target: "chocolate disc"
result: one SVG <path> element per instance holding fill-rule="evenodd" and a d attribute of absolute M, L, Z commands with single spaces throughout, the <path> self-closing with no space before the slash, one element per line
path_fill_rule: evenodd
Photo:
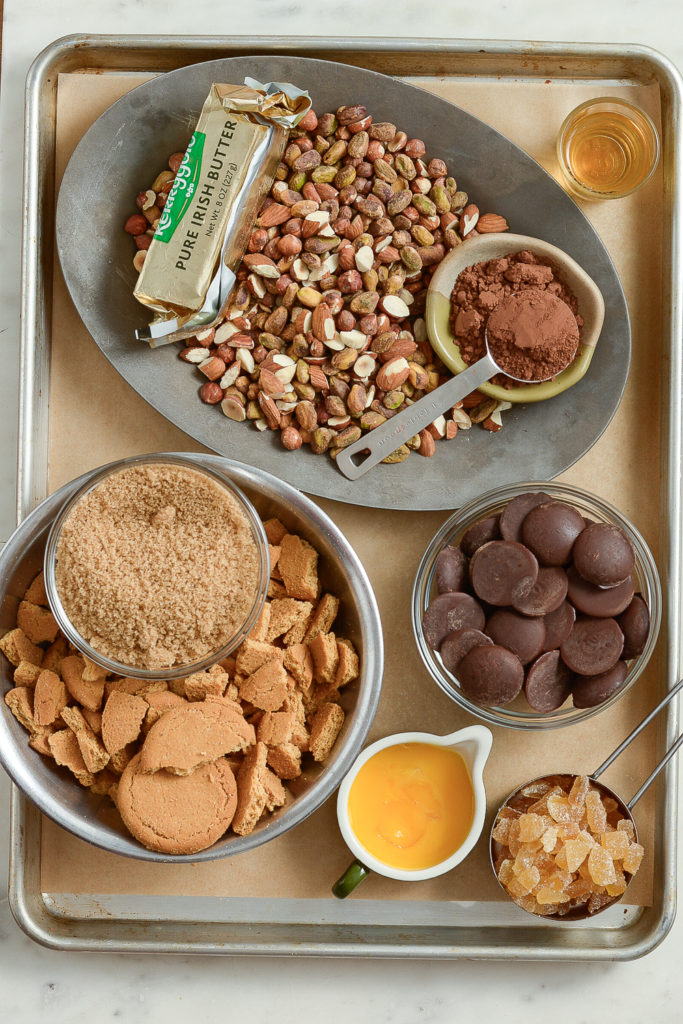
<path fill-rule="evenodd" d="M 574 677 L 561 658 L 558 650 L 552 650 L 539 656 L 527 670 L 524 687 L 526 699 L 533 710 L 544 713 L 553 711 L 561 707 L 569 695 Z"/>
<path fill-rule="evenodd" d="M 504 540 L 521 542 L 521 528 L 524 520 L 531 509 L 543 503 L 552 502 L 552 498 L 544 492 L 525 492 L 510 501 L 500 515 L 500 533 Z"/>
<path fill-rule="evenodd" d="M 567 571 L 568 585 L 568 598 L 578 611 L 593 617 L 614 617 L 622 613 L 630 605 L 634 592 L 634 585 L 631 577 L 615 587 L 601 588 L 587 581 L 580 575 L 574 566 L 570 566 Z"/>
<path fill-rule="evenodd" d="M 595 676 L 606 672 L 616 664 L 622 653 L 624 637 L 616 621 L 611 618 L 596 618 L 582 617 L 577 620 L 568 638 L 562 645 L 560 650 L 563 661 L 574 672 L 583 676 Z"/>
<path fill-rule="evenodd" d="M 613 587 L 627 580 L 632 572 L 635 564 L 635 556 L 631 543 L 622 529 L 614 524 L 602 523 L 594 523 L 584 529 L 574 546 L 573 555 L 574 565 L 583 578 L 594 585 L 602 587 Z"/>
<path fill-rule="evenodd" d="M 457 629 L 465 627 L 472 627 L 476 629 L 483 629 L 485 622 L 484 612 L 480 605 L 472 596 L 459 592 L 442 594 L 433 598 L 423 616 L 422 625 L 426 641 L 432 649 L 438 650 L 440 645 L 447 635 Z"/>
<path fill-rule="evenodd" d="M 575 608 L 565 600 L 558 609 L 544 616 L 543 620 L 546 630 L 546 638 L 544 646 L 545 651 L 551 651 L 561 646 L 571 633 L 576 617 Z"/>
<path fill-rule="evenodd" d="M 494 643 L 504 647 L 516 654 L 524 666 L 538 656 L 543 649 L 545 641 L 545 627 L 542 618 L 528 618 L 514 611 L 506 609 L 500 609 L 491 616 L 486 624 L 485 633 L 492 638 Z"/>
<path fill-rule="evenodd" d="M 527 616 L 544 616 L 558 609 L 564 601 L 567 594 L 568 582 L 566 574 L 561 567 L 540 567 L 535 585 L 528 594 L 513 601 L 513 607 L 518 611 Z"/>
<path fill-rule="evenodd" d="M 477 549 L 486 543 L 500 538 L 499 519 L 501 518 L 497 515 L 480 520 L 472 525 L 463 535 L 460 544 L 462 550 L 467 557 L 472 557 Z"/>
<path fill-rule="evenodd" d="M 574 706 L 579 709 L 593 707 L 604 702 L 609 697 L 618 690 L 624 682 L 628 673 L 628 666 L 621 660 L 609 670 L 598 675 L 582 677 L 575 682 L 572 691 L 572 698 Z"/>
<path fill-rule="evenodd" d="M 440 594 L 450 592 L 461 592 L 469 582 L 467 559 L 459 547 L 449 545 L 440 552 L 436 560 L 435 571 L 435 580 L 437 589 Z"/>
<path fill-rule="evenodd" d="M 622 614 L 618 616 L 617 621 L 624 635 L 624 648 L 622 654 L 623 659 L 627 660 L 636 657 L 641 654 L 646 644 L 649 633 L 650 623 L 649 611 L 647 605 L 641 595 L 636 594 L 628 607 Z"/>
<path fill-rule="evenodd" d="M 467 627 L 453 631 L 443 640 L 439 651 L 445 668 L 453 674 L 457 674 L 457 670 L 462 659 L 471 650 L 477 646 L 494 644 L 492 639 L 484 633 L 477 629 Z"/>
<path fill-rule="evenodd" d="M 524 519 L 521 529 L 523 543 L 529 547 L 542 564 L 549 566 L 561 566 L 570 563 L 574 543 L 584 528 L 583 518 L 577 510 L 560 501 L 541 504 L 531 510 Z"/>
<path fill-rule="evenodd" d="M 489 706 L 505 704 L 513 700 L 520 692 L 524 681 L 524 670 L 518 658 L 506 648 L 495 645 L 474 647 L 461 661 L 457 672 L 463 694 L 474 703 Z"/>
<path fill-rule="evenodd" d="M 470 574 L 475 593 L 484 601 L 495 606 L 511 605 L 513 601 L 528 594 L 535 584 L 538 574 L 538 564 L 534 555 L 523 544 L 507 541 L 492 541 L 479 548 L 475 553 L 470 564 Z"/>

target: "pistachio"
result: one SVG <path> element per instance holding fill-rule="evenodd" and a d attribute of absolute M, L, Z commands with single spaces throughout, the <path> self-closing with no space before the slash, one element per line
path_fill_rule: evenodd
<path fill-rule="evenodd" d="M 363 430 L 371 430 L 379 426 L 387 420 L 387 417 L 380 414 L 372 410 L 365 410 L 360 417 L 360 425 Z"/>
<path fill-rule="evenodd" d="M 386 456 L 382 461 L 384 464 L 396 464 L 405 461 L 410 454 L 410 450 L 406 444 L 403 444 L 393 452 Z"/>

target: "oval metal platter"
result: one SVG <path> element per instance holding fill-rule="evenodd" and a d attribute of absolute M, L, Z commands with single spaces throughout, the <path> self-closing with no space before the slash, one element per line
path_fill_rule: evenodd
<path fill-rule="evenodd" d="M 152 406 L 189 435 L 219 454 L 259 467 L 312 494 L 365 506 L 417 510 L 455 508 L 496 484 L 553 478 L 578 460 L 601 436 L 619 406 L 630 364 L 630 325 L 624 296 L 614 265 L 593 227 L 553 178 L 520 148 L 481 121 L 443 99 L 385 75 L 341 64 L 304 58 L 269 56 L 225 59 L 189 66 L 148 81 L 117 101 L 91 126 L 74 152 L 62 181 L 57 208 L 57 244 L 64 276 L 76 308 L 97 345 L 124 379 Z M 426 143 L 428 155 L 442 157 L 458 183 L 482 210 L 503 214 L 514 232 L 540 237 L 564 249 L 584 267 L 602 290 L 608 315 L 588 374 L 577 386 L 549 401 L 506 411 L 503 430 L 496 435 L 477 427 L 437 446 L 436 456 L 426 459 L 414 454 L 402 464 L 382 465 L 353 483 L 342 476 L 331 459 L 308 451 L 284 452 L 277 432 L 258 433 L 250 424 L 233 422 L 198 399 L 197 391 L 203 379 L 196 369 L 178 359 L 176 345 L 153 350 L 135 340 L 134 330 L 150 321 L 148 311 L 134 300 L 133 246 L 122 225 L 134 209 L 134 198 L 165 167 L 169 154 L 185 148 L 212 82 L 242 83 L 246 74 L 262 81 L 288 81 L 309 90 L 317 113 L 337 109 L 341 104 L 363 103 L 377 120 L 388 120 Z"/>

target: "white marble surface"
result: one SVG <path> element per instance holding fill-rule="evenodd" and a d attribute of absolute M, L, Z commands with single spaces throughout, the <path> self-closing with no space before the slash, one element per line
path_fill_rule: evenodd
<path fill-rule="evenodd" d="M 596 1022 L 606 1017 L 628 1024 L 683 1020 L 683 979 L 678 956 L 683 937 L 683 915 L 661 947 L 639 962 L 621 965 L 567 965 L 310 960 L 296 959 L 123 956 L 59 953 L 43 950 L 25 937 L 11 918 L 3 886 L 7 875 L 8 783 L 0 772 L 0 1020 L 11 1024 L 102 1022 L 112 1020 L 174 1024 L 196 1018 L 210 1021 L 232 1017 L 258 1023 L 274 1017 L 280 1024 L 322 1017 L 331 1024 L 346 1021 L 404 1023 L 503 1018 L 506 1024 Z M 16 433 L 22 110 L 23 83 L 31 61 L 44 46 L 62 35 L 82 32 L 277 35 L 349 35 L 490 38 L 641 43 L 660 49 L 683 69 L 683 9 L 676 0 L 575 0 L 570 4 L 524 0 L 482 0 L 469 4 L 446 0 L 359 0 L 304 2 L 300 0 L 253 0 L 246 4 L 197 0 L 187 6 L 156 0 L 51 0 L 5 0 L 0 119 L 0 179 L 4 196 L 0 228 L 0 537 L 7 536 L 13 524 Z"/>

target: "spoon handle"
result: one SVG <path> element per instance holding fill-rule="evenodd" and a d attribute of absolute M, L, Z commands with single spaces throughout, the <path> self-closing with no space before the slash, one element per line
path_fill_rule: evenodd
<path fill-rule="evenodd" d="M 499 368 L 487 354 L 470 367 L 390 419 L 338 453 L 336 460 L 337 466 L 346 477 L 352 480 L 359 478 L 443 413 L 497 373 Z M 354 461 L 353 456 L 365 452 L 369 453 L 358 462 Z"/>

